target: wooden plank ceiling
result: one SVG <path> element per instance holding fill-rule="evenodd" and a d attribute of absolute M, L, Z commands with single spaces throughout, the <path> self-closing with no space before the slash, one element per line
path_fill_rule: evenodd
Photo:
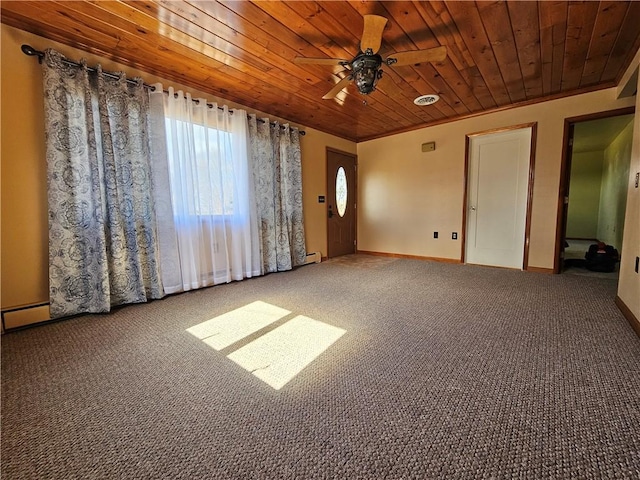
<path fill-rule="evenodd" d="M 640 2 L 582 2 L 550 1 L 537 2 L 345 1 L 254 1 L 5 1 L 0 2 L 2 23 L 88 51 L 293 122 L 356 141 L 365 140 L 520 104 L 614 86 L 640 46 Z M 380 54 L 385 58 L 395 52 L 446 46 L 448 55 L 443 62 L 383 68 L 385 74 L 372 95 L 360 95 L 352 83 L 332 101 L 321 99 L 341 78 L 343 66 L 299 65 L 292 62 L 296 56 L 352 59 L 358 52 L 365 13 L 387 17 Z M 418 95 L 437 93 L 442 99 L 431 106 L 417 106 L 412 102 Z"/>

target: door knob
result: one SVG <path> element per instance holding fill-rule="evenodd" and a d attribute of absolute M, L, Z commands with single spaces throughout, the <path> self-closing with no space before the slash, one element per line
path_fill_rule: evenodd
<path fill-rule="evenodd" d="M 333 213 L 331 209 L 328 211 L 328 217 L 331 218 L 333 217 Z"/>

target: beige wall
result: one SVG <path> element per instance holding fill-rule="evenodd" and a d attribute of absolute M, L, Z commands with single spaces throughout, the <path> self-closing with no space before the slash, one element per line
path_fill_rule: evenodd
<path fill-rule="evenodd" d="M 306 134 L 301 141 L 301 147 L 303 152 L 302 165 L 303 191 L 303 204 L 305 221 L 306 247 L 308 252 L 321 252 L 322 257 L 327 257 L 327 203 L 318 203 L 318 196 L 326 196 L 327 192 L 326 163 L 326 151 L 327 147 L 353 154 L 356 154 L 356 143 L 327 134 L 307 127 Z"/>
<path fill-rule="evenodd" d="M 29 40 L 21 41 L 21 32 L 2 25 L 1 50 L 1 111 L 0 115 L 1 127 L 1 245 L 1 296 L 2 308 L 34 304 L 48 301 L 48 282 L 47 278 L 48 252 L 46 240 L 48 235 L 47 212 L 46 173 L 44 166 L 44 123 L 41 74 L 37 60 L 24 56 L 19 46 Z"/>
<path fill-rule="evenodd" d="M 572 156 L 568 212 L 567 217 L 566 237 L 580 239 L 597 239 L 600 198 L 602 179 L 604 151 L 599 151 L 574 153 Z"/>
<path fill-rule="evenodd" d="M 185 87 L 87 53 L 2 24 L 0 28 L 1 36 L 1 83 L 2 87 L 1 124 L 1 270 L 0 296 L 3 309 L 48 302 L 48 238 L 45 153 L 41 70 L 36 58 L 24 55 L 19 48 L 24 43 L 40 50 L 53 47 L 71 59 L 87 58 L 89 65 L 101 63 L 106 71 L 124 70 L 129 77 L 139 75 L 148 83 L 160 82 L 190 91 L 193 95 L 240 108 L 247 108 Z M 326 185 L 325 149 L 330 147 L 356 153 L 355 143 L 301 126 L 308 134 L 302 138 L 303 198 L 305 213 L 306 240 L 309 251 L 320 251 L 326 256 L 326 222 L 322 205 L 317 204 L 317 195 L 325 195 Z M 40 309 L 32 311 L 42 320 L 43 313 Z M 260 116 L 269 116 L 257 111 Z M 30 322 L 27 317 L 22 323 Z"/>
<path fill-rule="evenodd" d="M 633 119 L 610 144 L 604 151 L 602 169 L 602 180 L 600 192 L 599 214 L 597 232 L 597 239 L 621 250 L 623 235 L 629 173 L 633 135 Z"/>
<path fill-rule="evenodd" d="M 636 257 L 640 256 L 640 188 L 635 186 L 635 179 L 640 170 L 640 121 L 633 121 L 633 142 L 631 151 L 630 172 L 628 179 L 627 200 L 625 216 L 625 225 L 623 237 L 621 256 L 620 271 L 618 286 L 618 296 L 624 302 L 636 319 L 640 321 L 640 274 L 634 271 Z M 636 115 L 640 110 L 640 95 L 636 94 L 635 99 Z M 638 69 L 639 51 L 631 68 Z M 636 79 L 637 85 L 637 91 L 640 92 L 640 76 Z"/>
<path fill-rule="evenodd" d="M 616 89 L 612 88 L 479 116 L 358 144 L 360 207 L 358 211 L 358 249 L 364 250 L 456 259 L 461 258 L 461 240 L 451 240 L 451 232 L 461 232 L 464 189 L 465 138 L 467 134 L 537 121 L 537 136 L 529 258 L 529 267 L 553 269 L 563 132 L 565 118 L 634 105 L 634 98 L 616 100 Z M 421 153 L 421 143 L 436 141 L 436 151 Z M 441 232 L 439 239 L 433 240 L 433 231 Z"/>

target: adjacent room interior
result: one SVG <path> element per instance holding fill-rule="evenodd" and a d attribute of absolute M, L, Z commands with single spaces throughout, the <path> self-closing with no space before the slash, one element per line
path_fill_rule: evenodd
<path fill-rule="evenodd" d="M 640 468 L 640 123 L 637 119 L 640 54 L 640 2 L 180 1 L 1 1 L 1 143 L 2 477 L 9 479 L 76 478 L 636 478 Z M 617 250 L 613 272 L 587 269 L 585 253 L 598 241 Z"/>
<path fill-rule="evenodd" d="M 587 267 L 585 256 L 592 245 L 602 242 L 613 247 L 618 253 L 621 249 L 623 236 L 633 133 L 634 115 L 629 114 L 574 123 L 572 152 L 570 165 L 569 198 L 566 226 L 563 273 L 603 276 L 618 278 L 619 264 L 616 260 L 614 270 L 610 272 L 595 272 Z"/>

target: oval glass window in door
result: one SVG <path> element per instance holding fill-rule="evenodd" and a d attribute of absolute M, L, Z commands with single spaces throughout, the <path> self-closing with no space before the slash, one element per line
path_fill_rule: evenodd
<path fill-rule="evenodd" d="M 347 192 L 347 183 L 346 174 L 344 169 L 341 165 L 337 170 L 336 179 L 336 205 L 339 216 L 343 217 L 346 211 L 348 190 Z"/>

